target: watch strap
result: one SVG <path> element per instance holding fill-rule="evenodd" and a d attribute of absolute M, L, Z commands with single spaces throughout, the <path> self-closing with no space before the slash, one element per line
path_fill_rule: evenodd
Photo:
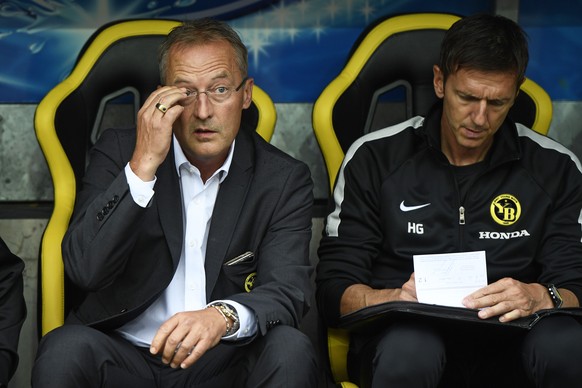
<path fill-rule="evenodd" d="M 209 305 L 214 308 L 224 317 L 226 324 L 226 331 L 224 336 L 228 336 L 234 334 L 239 330 L 240 324 L 238 314 L 235 309 L 231 306 L 225 303 L 221 302 L 217 302 Z M 232 325 L 230 325 L 230 321 L 232 321 Z"/>
<path fill-rule="evenodd" d="M 558 290 L 554 284 L 549 283 L 547 284 L 542 284 L 546 287 L 551 298 L 555 308 L 559 308 L 563 305 L 563 300 Z"/>

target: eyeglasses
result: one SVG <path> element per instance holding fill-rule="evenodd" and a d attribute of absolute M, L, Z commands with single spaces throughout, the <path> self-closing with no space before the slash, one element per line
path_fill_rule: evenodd
<path fill-rule="evenodd" d="M 193 90 L 188 90 L 187 95 L 188 97 L 184 100 L 182 100 L 184 105 L 186 105 L 195 102 L 201 94 L 206 94 L 207 98 L 211 101 L 215 103 L 223 103 L 229 99 L 233 92 L 238 92 L 249 78 L 250 77 L 245 77 L 237 87 L 235 88 L 224 86 L 218 86 L 208 90 L 203 91 Z"/>

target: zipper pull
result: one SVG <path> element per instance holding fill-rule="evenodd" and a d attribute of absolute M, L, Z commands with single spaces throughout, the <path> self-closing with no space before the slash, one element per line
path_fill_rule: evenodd
<path fill-rule="evenodd" d="M 460 225 L 464 225 L 465 223 L 465 210 L 463 206 L 462 205 L 459 209 L 459 223 Z"/>

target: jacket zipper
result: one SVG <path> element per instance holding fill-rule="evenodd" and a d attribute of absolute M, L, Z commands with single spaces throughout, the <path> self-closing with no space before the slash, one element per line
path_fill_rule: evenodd
<path fill-rule="evenodd" d="M 464 242 L 463 235 L 463 227 L 466 221 L 465 218 L 465 208 L 463 204 L 465 198 L 461 198 L 461 194 L 459 188 L 458 182 L 456 176 L 451 168 L 451 172 L 455 189 L 459 203 L 458 214 L 458 223 L 459 227 L 458 232 L 458 247 L 459 251 L 462 251 Z"/>

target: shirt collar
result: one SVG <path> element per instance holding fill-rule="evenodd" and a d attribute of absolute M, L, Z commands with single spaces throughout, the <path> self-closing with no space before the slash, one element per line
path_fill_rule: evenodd
<path fill-rule="evenodd" d="M 175 135 L 173 135 L 173 146 L 174 152 L 175 166 L 178 176 L 181 177 L 181 167 L 184 166 L 188 168 L 191 166 L 198 171 L 197 167 L 193 166 L 187 159 Z M 211 176 L 213 177 L 219 174 L 219 182 L 222 183 L 228 174 L 232 161 L 236 139 L 232 141 L 227 157 L 222 166 Z"/>

